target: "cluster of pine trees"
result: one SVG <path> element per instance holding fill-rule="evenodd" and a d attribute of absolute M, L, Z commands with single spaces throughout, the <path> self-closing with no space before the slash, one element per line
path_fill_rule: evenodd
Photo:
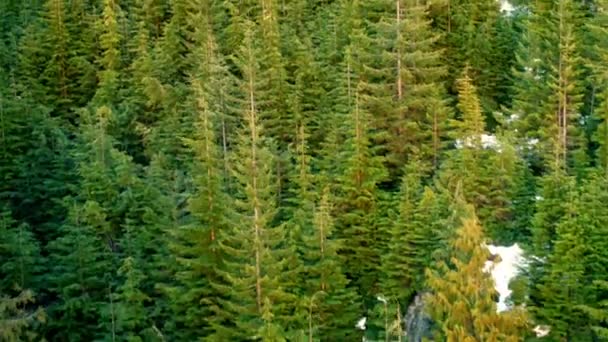
<path fill-rule="evenodd" d="M 517 341 L 535 338 L 530 328 L 540 323 L 552 327 L 548 339 L 556 341 L 608 341 L 608 5 L 606 0 L 521 0 L 508 13 L 494 0 L 4 0 L 0 2 L 0 341 L 360 341 L 364 332 L 378 340 L 405 341 L 402 318 L 414 297 L 424 294 L 437 341 Z M 512 311 L 497 314 L 493 280 L 482 270 L 489 255 L 483 243 L 523 244 L 531 261 L 517 282 Z M 354 328 L 360 317 L 368 317 L 368 332 Z"/>

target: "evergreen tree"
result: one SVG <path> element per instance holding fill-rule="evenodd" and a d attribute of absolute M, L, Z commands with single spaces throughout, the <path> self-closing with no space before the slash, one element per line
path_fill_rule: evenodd
<path fill-rule="evenodd" d="M 446 75 L 446 68 L 442 60 L 442 51 L 438 46 L 439 35 L 431 26 L 431 21 L 428 17 L 428 4 L 410 0 L 396 0 L 392 1 L 380 1 L 372 7 L 377 10 L 378 22 L 373 23 L 370 34 L 375 34 L 375 45 L 385 53 L 380 57 L 382 61 L 378 67 L 382 77 L 376 87 L 384 87 L 385 96 L 390 99 L 385 106 L 374 107 L 379 123 L 378 127 L 384 131 L 388 153 L 387 160 L 389 166 L 400 171 L 403 161 L 415 156 L 420 160 L 431 160 L 434 166 L 438 166 L 439 156 L 443 148 L 449 111 L 445 102 L 445 85 L 442 80 Z"/>
<path fill-rule="evenodd" d="M 104 222 L 105 217 L 100 215 L 99 207 L 92 203 L 84 207 L 74 205 L 70 211 L 70 222 L 62 227 L 62 236 L 51 243 L 49 247 L 53 254 L 51 261 L 53 266 L 48 279 L 50 289 L 60 300 L 49 308 L 49 314 L 51 318 L 46 335 L 50 337 L 70 341 L 78 341 L 84 339 L 96 339 L 103 332 L 98 329 L 98 324 L 101 320 L 101 309 L 106 305 L 108 298 L 108 290 L 112 273 L 108 247 L 101 238 L 96 235 L 93 227 Z"/>
<path fill-rule="evenodd" d="M 334 226 L 331 211 L 329 187 L 325 187 L 322 191 L 320 200 L 314 211 L 312 226 L 303 232 L 303 250 L 305 289 L 305 301 L 307 305 L 308 327 L 308 337 L 316 336 L 323 340 L 333 340 L 342 338 L 353 339 L 358 334 L 352 327 L 360 315 L 359 302 L 360 298 L 355 291 L 347 286 L 348 281 L 342 272 L 340 260 L 338 253 L 341 243 L 333 235 Z"/>
<path fill-rule="evenodd" d="M 378 185 L 387 175 L 383 163 L 383 159 L 375 154 L 372 142 L 371 114 L 362 106 L 362 95 L 363 82 L 356 79 L 351 80 L 350 67 L 351 56 L 347 53 L 347 77 L 349 81 L 349 105 L 348 121 L 343 122 L 347 129 L 348 134 L 344 150 L 344 172 L 340 179 L 340 191 L 337 212 L 338 227 L 341 233 L 340 238 L 345 239 L 342 254 L 344 261 L 345 271 L 363 296 L 371 295 L 377 284 L 377 268 L 380 263 L 379 249 L 380 239 L 384 238 L 379 230 L 374 218 L 377 209 Z"/>
<path fill-rule="evenodd" d="M 575 308 L 589 299 L 588 286 L 580 286 L 588 281 L 585 272 L 584 255 L 588 253 L 587 247 L 583 241 L 586 234 L 586 226 L 582 224 L 584 218 L 577 215 L 578 199 L 574 198 L 567 203 L 565 216 L 558 224 L 556 228 L 556 238 L 553 252 L 549 257 L 545 266 L 548 268 L 544 276 L 538 283 L 541 299 L 542 307 L 536 307 L 530 308 L 538 321 L 551 323 L 551 335 L 557 338 L 590 340 L 589 327 L 587 320 L 581 312 Z"/>
<path fill-rule="evenodd" d="M 441 247 L 441 226 L 445 219 L 442 214 L 441 202 L 430 188 L 426 188 L 419 201 L 410 213 L 402 212 L 400 219 L 401 229 L 395 229 L 390 246 L 390 251 L 385 255 L 387 259 L 386 284 L 388 289 L 385 293 L 393 298 L 398 298 L 401 305 L 406 305 L 415 294 L 425 290 L 424 270 L 434 261 L 437 249 Z"/>
<path fill-rule="evenodd" d="M 531 4 L 531 14 L 526 23 L 526 30 L 518 58 L 520 65 L 514 84 L 515 89 L 514 93 L 513 112 L 518 117 L 514 124 L 525 141 L 532 139 L 540 140 L 538 146 L 546 167 L 551 169 L 572 167 L 575 163 L 578 169 L 586 165 L 585 144 L 580 127 L 581 117 L 580 112 L 582 103 L 581 62 L 579 46 L 582 12 L 580 4 L 567 0 L 539 2 Z"/>
<path fill-rule="evenodd" d="M 585 49 L 588 55 L 587 62 L 592 70 L 593 76 L 593 93 L 597 92 L 597 99 L 599 104 L 595 108 L 591 108 L 592 112 L 592 119 L 596 129 L 592 137 L 592 141 L 597 145 L 596 158 L 597 156 L 597 165 L 608 172 L 608 121 L 606 115 L 608 115 L 608 71 L 605 67 L 606 50 L 607 48 L 605 38 L 608 33 L 606 30 L 606 24 L 608 16 L 604 10 L 596 12 L 592 21 L 586 23 L 590 38 L 585 43 L 592 47 Z M 598 6 L 604 9 L 606 5 L 605 1 L 599 1 Z"/>
<path fill-rule="evenodd" d="M 0 266 L 0 273 L 2 276 L 2 281 L 0 281 L 0 292 L 4 294 L 14 294 L 15 290 L 20 291 L 20 289 L 38 289 L 39 273 L 41 271 L 42 263 L 38 243 L 26 224 L 17 224 L 12 218 L 9 212 L 5 211 L 0 214 L 0 252 L 3 262 Z"/>
<path fill-rule="evenodd" d="M 539 296 L 538 303 L 530 308 L 538 322 L 546 322 L 551 325 L 551 337 L 580 340 L 593 340 L 597 331 L 597 327 L 592 327 L 593 323 L 601 325 L 601 316 L 597 315 L 604 294 L 601 285 L 605 280 L 605 261 L 606 256 L 599 238 L 605 231 L 607 216 L 602 204 L 608 195 L 604 175 L 592 175 L 589 179 L 580 185 L 580 192 L 569 195 L 573 197 L 564 204 L 564 216 L 556 226 L 554 248 L 543 266 L 546 270 L 542 279 L 536 281 Z"/>
<path fill-rule="evenodd" d="M 4 341 L 10 342 L 25 341 L 35 341 L 39 336 L 34 332 L 33 327 L 37 324 L 44 323 L 46 318 L 43 309 L 38 309 L 35 311 L 29 311 L 24 307 L 33 302 L 34 298 L 32 291 L 27 290 L 14 297 L 8 297 L 4 294 L 0 294 L 0 338 Z"/>
<path fill-rule="evenodd" d="M 273 317 L 272 322 L 280 327 L 288 326 L 294 309 L 294 299 L 285 290 L 293 280 L 285 279 L 288 274 L 286 261 L 294 250 L 284 244 L 285 238 L 284 225 L 277 225 L 273 220 L 276 213 L 276 183 L 272 182 L 273 157 L 269 149 L 269 142 L 264 135 L 257 102 L 257 96 L 260 89 L 260 65 L 257 59 L 258 46 L 254 40 L 254 29 L 249 22 L 243 46 L 235 62 L 239 65 L 243 76 L 240 86 L 242 101 L 243 126 L 239 134 L 239 140 L 233 157 L 234 173 L 238 192 L 233 195 L 233 203 L 226 207 L 233 208 L 229 229 L 218 231 L 218 239 L 221 253 L 226 255 L 220 273 L 221 281 L 213 286 L 229 298 L 220 301 L 213 324 L 214 333 L 210 338 L 220 339 L 253 338 L 259 335 L 261 328 L 268 322 L 269 312 Z"/>
<path fill-rule="evenodd" d="M 221 293 L 214 292 L 208 282 L 217 280 L 216 268 L 220 267 L 223 257 L 218 244 L 218 230 L 227 229 L 226 214 L 226 201 L 223 166 L 224 166 L 216 134 L 223 113 L 222 92 L 226 91 L 226 82 L 221 78 L 228 78 L 227 72 L 218 59 L 216 46 L 208 17 L 200 13 L 192 17 L 197 23 L 195 42 L 199 45 L 196 50 L 198 63 L 196 71 L 191 80 L 192 91 L 196 96 L 195 108 L 198 113 L 195 138 L 187 141 L 195 156 L 195 164 L 193 168 L 196 190 L 189 200 L 189 210 L 196 220 L 174 232 L 176 239 L 172 246 L 173 254 L 177 256 L 179 286 L 171 291 L 171 299 L 178 313 L 176 319 L 180 325 L 180 339 L 194 339 L 198 336 L 202 336 L 209 327 L 207 322 L 211 305 L 217 305 L 216 297 L 222 297 Z"/>
<path fill-rule="evenodd" d="M 426 308 L 437 323 L 439 329 L 437 337 L 449 341 L 519 341 L 527 325 L 525 312 L 518 308 L 502 313 L 497 313 L 494 298 L 494 285 L 490 274 L 484 269 L 490 253 L 483 244 L 484 240 L 483 233 L 478 221 L 473 213 L 469 213 L 468 217 L 462 220 L 462 226 L 457 232 L 457 236 L 452 245 L 452 255 L 450 263 L 440 262 L 438 271 L 427 271 L 427 278 L 428 284 L 432 291 L 427 300 Z M 469 212 L 473 210 L 468 208 Z"/>
<path fill-rule="evenodd" d="M 498 77 L 508 71 L 499 61 L 509 59 L 501 53 L 510 53 L 501 49 L 497 36 L 497 23 L 500 15 L 499 11 L 500 7 L 499 1 L 485 0 L 473 2 L 458 0 L 436 1 L 435 8 L 435 23 L 444 33 L 441 44 L 445 49 L 445 57 L 448 68 L 448 85 L 455 92 L 458 86 L 458 74 L 465 66 L 469 66 L 471 75 L 479 89 L 480 102 L 484 114 L 489 114 L 497 108 L 495 100 L 497 95 L 496 82 Z"/>
<path fill-rule="evenodd" d="M 547 175 L 540 180 L 541 184 L 541 190 L 538 199 L 536 213 L 532 221 L 532 235 L 534 247 L 534 252 L 537 257 L 541 258 L 551 254 L 553 250 L 553 246 L 556 239 L 556 228 L 559 223 L 565 216 L 567 204 L 571 202 L 575 187 L 575 180 L 561 173 L 558 172 Z"/>
<path fill-rule="evenodd" d="M 451 187 L 461 184 L 466 200 L 479 208 L 480 219 L 488 229 L 489 236 L 495 239 L 510 235 L 507 231 L 510 222 L 511 212 L 510 202 L 514 185 L 514 173 L 519 163 L 519 159 L 515 150 L 509 143 L 507 137 L 501 139 L 486 133 L 484 119 L 475 87 L 466 70 L 464 75 L 459 81 L 459 100 L 458 107 L 461 113 L 462 119 L 454 122 L 454 138 L 456 138 L 457 149 L 451 152 L 440 177 Z M 460 175 L 457 170 L 467 170 Z"/>
<path fill-rule="evenodd" d="M 146 313 L 145 304 L 150 299 L 140 288 L 145 275 L 139 270 L 134 258 L 129 256 L 125 258 L 121 266 L 117 272 L 118 276 L 124 277 L 124 282 L 116 289 L 109 307 L 110 313 L 112 317 L 112 326 L 111 330 L 107 335 L 106 339 L 110 340 L 114 340 L 118 339 L 130 342 L 138 342 L 146 340 L 159 340 L 152 330 Z"/>
<path fill-rule="evenodd" d="M 382 259 L 384 278 L 382 284 L 384 294 L 391 297 L 397 297 L 401 300 L 406 299 L 415 291 L 412 276 L 415 272 L 411 272 L 411 256 L 408 252 L 417 253 L 412 250 L 405 251 L 406 247 L 410 242 L 410 237 L 412 234 L 412 226 L 419 223 L 422 227 L 425 223 L 412 220 L 417 210 L 419 202 L 423 195 L 422 175 L 421 165 L 415 162 L 411 162 L 406 169 L 405 174 L 402 178 L 401 188 L 399 194 L 399 217 L 393 224 L 390 231 L 391 237 L 388 244 L 388 249 Z M 429 188 L 429 196 L 431 192 Z M 407 268 L 408 272 L 404 272 Z"/>

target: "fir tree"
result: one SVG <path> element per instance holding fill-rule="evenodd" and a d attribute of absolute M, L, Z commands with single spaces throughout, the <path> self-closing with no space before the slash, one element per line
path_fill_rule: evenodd
<path fill-rule="evenodd" d="M 507 312 L 497 313 L 494 298 L 494 286 L 491 276 L 484 269 L 490 253 L 483 244 L 484 240 L 482 230 L 477 219 L 473 213 L 469 213 L 469 217 L 463 219 L 462 224 L 452 245 L 452 256 L 449 264 L 440 261 L 439 271 L 427 271 L 427 278 L 428 284 L 432 291 L 428 296 L 427 309 L 438 324 L 439 336 L 447 341 L 519 341 L 527 324 L 525 313 L 519 307 Z"/>
<path fill-rule="evenodd" d="M 303 251 L 305 286 L 305 295 L 309 325 L 308 330 L 309 337 L 315 336 L 323 340 L 332 340 L 342 338 L 353 339 L 357 332 L 352 329 L 353 323 L 360 317 L 358 302 L 360 298 L 353 289 L 347 287 L 348 281 L 342 271 L 338 252 L 342 243 L 333 236 L 334 224 L 331 215 L 331 208 L 329 188 L 325 187 L 322 191 L 320 200 L 314 211 L 312 226 L 303 232 Z"/>
<path fill-rule="evenodd" d="M 273 160 L 260 120 L 257 102 L 257 95 L 260 88 L 259 77 L 260 67 L 257 58 L 257 47 L 253 38 L 252 24 L 248 24 L 244 44 L 236 60 L 244 77 L 241 83 L 243 127 L 239 133 L 239 139 L 233 159 L 234 173 L 237 183 L 237 192 L 233 196 L 234 204 L 227 206 L 235 209 L 231 214 L 230 228 L 219 232 L 218 240 L 221 252 L 226 255 L 220 273 L 222 281 L 214 287 L 229 298 L 221 301 L 217 308 L 216 321 L 224 320 L 230 324 L 213 322 L 214 333 L 213 338 L 229 339 L 240 338 L 253 338 L 259 335 L 261 329 L 268 320 L 269 311 L 273 316 L 273 322 L 281 327 L 288 326 L 293 309 L 293 299 L 284 291 L 288 286 L 285 262 L 294 251 L 284 244 L 285 238 L 284 227 L 273 222 L 276 211 L 276 189 L 272 180 Z M 266 306 L 265 302 L 271 303 L 271 307 Z"/>
<path fill-rule="evenodd" d="M 531 7 L 532 13 L 526 22 L 527 31 L 524 36 L 518 59 L 521 65 L 516 76 L 513 109 L 513 113 L 519 117 L 515 122 L 519 133 L 525 139 L 539 139 L 539 152 L 549 169 L 567 168 L 576 164 L 578 168 L 584 167 L 586 163 L 583 135 L 579 126 L 582 95 L 579 42 L 581 17 L 582 13 L 580 4 L 567 0 L 553 2 L 536 2 Z"/>
<path fill-rule="evenodd" d="M 223 176 L 224 164 L 216 133 L 223 114 L 222 91 L 226 91 L 223 78 L 229 76 L 218 59 L 215 43 L 209 18 L 200 13 L 192 18 L 198 23 L 195 40 L 198 45 L 196 50 L 198 63 L 196 71 L 191 80 L 192 91 L 196 97 L 195 108 L 198 113 L 196 128 L 195 139 L 185 140 L 195 154 L 195 164 L 193 168 L 196 190 L 189 200 L 189 210 L 195 218 L 194 222 L 174 232 L 176 239 L 172 246 L 173 254 L 177 256 L 179 286 L 171 291 L 172 300 L 180 318 L 175 319 L 182 326 L 179 339 L 193 339 L 197 336 L 205 335 L 205 331 L 208 327 L 209 306 L 217 304 L 216 297 L 222 297 L 222 293 L 215 293 L 209 284 L 210 281 L 217 281 L 216 269 L 221 265 L 222 255 L 218 243 L 219 230 L 227 228 L 225 204 L 227 200 L 224 190 L 225 186 Z"/>
<path fill-rule="evenodd" d="M 377 9 L 380 19 L 373 25 L 378 47 L 385 51 L 380 68 L 384 71 L 378 85 L 384 88 L 392 104 L 391 109 L 379 107 L 376 115 L 387 122 L 379 127 L 386 131 L 387 149 L 389 153 L 387 161 L 391 167 L 399 169 L 407 158 L 417 157 L 421 160 L 431 160 L 434 166 L 438 165 L 440 152 L 443 148 L 449 111 L 445 102 L 445 85 L 442 79 L 446 74 L 446 68 L 442 60 L 442 51 L 438 46 L 439 34 L 433 30 L 428 14 L 428 4 L 423 4 L 417 1 L 396 0 L 394 1 L 381 1 L 373 7 Z M 385 115 L 382 109 L 388 110 Z"/>
<path fill-rule="evenodd" d="M 41 337 L 35 333 L 33 328 L 38 324 L 45 322 L 46 316 L 42 308 L 35 311 L 28 311 L 25 306 L 35 301 L 32 291 L 27 290 L 14 297 L 8 297 L 4 294 L 0 294 L 0 338 L 4 341 L 10 342 L 27 341 L 34 341 Z"/>
<path fill-rule="evenodd" d="M 592 340 L 598 328 L 592 326 L 592 322 L 601 324 L 601 315 L 596 314 L 602 308 L 603 289 L 601 285 L 605 280 L 605 265 L 603 261 L 606 257 L 599 236 L 604 235 L 607 217 L 602 205 L 608 193 L 604 181 L 604 175 L 592 174 L 590 178 L 580 185 L 580 193 L 570 194 L 571 198 L 564 205 L 564 216 L 556 226 L 555 239 L 553 250 L 542 267 L 546 269 L 541 279 L 534 282 L 538 289 L 538 297 L 533 297 L 540 303 L 530 307 L 530 311 L 534 313 L 537 320 L 552 325 L 551 335 L 557 338 L 581 340 Z"/>
<path fill-rule="evenodd" d="M 16 289 L 38 289 L 39 271 L 41 271 L 42 261 L 38 244 L 33 235 L 26 224 L 17 224 L 12 218 L 9 212 L 5 211 L 0 214 L 0 254 L 4 263 L 0 267 L 0 274 L 2 274 L 2 281 L 0 281 L 0 291 L 4 294 L 13 294 Z"/>
<path fill-rule="evenodd" d="M 542 307 L 532 307 L 531 311 L 535 314 L 535 318 L 541 322 L 548 322 L 551 326 L 551 335 L 556 338 L 590 340 L 591 338 L 589 326 L 586 318 L 580 311 L 575 309 L 577 305 L 581 305 L 589 299 L 588 287 L 579 285 L 588 283 L 588 277 L 585 273 L 585 256 L 588 248 L 584 242 L 587 226 L 583 223 L 584 217 L 578 216 L 577 209 L 580 205 L 576 197 L 568 202 L 566 209 L 565 217 L 559 222 L 556 228 L 556 238 L 553 252 L 549 257 L 545 266 L 549 268 L 537 284 L 540 292 Z"/>
<path fill-rule="evenodd" d="M 121 285 L 117 287 L 116 292 L 112 294 L 112 301 L 108 308 L 111 312 L 112 319 L 111 330 L 107 335 L 107 340 L 114 340 L 118 339 L 130 342 L 138 342 L 146 340 L 158 340 L 152 330 L 146 313 L 145 302 L 151 299 L 140 289 L 144 275 L 138 268 L 133 257 L 128 256 L 124 260 L 121 266 L 117 271 L 117 275 L 125 278 Z"/>
<path fill-rule="evenodd" d="M 592 141 L 598 145 L 596 153 L 597 161 L 597 165 L 602 168 L 608 173 L 608 82 L 608 71 L 605 67 L 606 50 L 608 47 L 605 42 L 605 38 L 608 33 L 605 28 L 608 17 L 605 10 L 600 10 L 595 15 L 592 21 L 586 24 L 591 38 L 585 43 L 594 46 L 585 50 L 588 53 L 587 62 L 592 70 L 593 76 L 593 93 L 597 92 L 598 105 L 592 109 L 592 116 L 591 118 L 596 126 L 596 129 L 592 137 Z M 599 7 L 605 8 L 606 3 L 603 1 L 597 3 Z"/>
<path fill-rule="evenodd" d="M 441 45 L 446 49 L 445 56 L 448 67 L 448 86 L 455 91 L 459 85 L 457 81 L 459 72 L 466 66 L 470 67 L 471 77 L 475 80 L 475 84 L 479 89 L 480 103 L 485 114 L 496 108 L 495 98 L 497 94 L 496 83 L 496 78 L 504 72 L 504 65 L 497 63 L 505 57 L 500 54 L 501 50 L 497 40 L 497 22 L 500 15 L 498 2 L 490 0 L 471 2 L 459 0 L 437 1 L 435 8 L 436 12 L 435 23 L 444 33 Z"/>
<path fill-rule="evenodd" d="M 349 88 L 349 115 L 348 120 L 345 124 L 348 134 L 344 150 L 344 173 L 339 180 L 341 186 L 338 203 L 337 214 L 338 226 L 341 233 L 340 238 L 345 239 L 342 254 L 344 259 L 345 271 L 363 296 L 370 295 L 378 284 L 376 271 L 380 261 L 379 251 L 377 245 L 382 237 L 382 232 L 378 231 L 378 226 L 373 219 L 377 208 L 378 184 L 386 178 L 386 171 L 384 167 L 382 158 L 374 154 L 371 136 L 371 115 L 362 105 L 362 81 L 350 80 L 351 75 L 347 74 L 351 88 Z M 352 57 L 347 54 L 347 73 L 350 66 L 348 59 Z"/>

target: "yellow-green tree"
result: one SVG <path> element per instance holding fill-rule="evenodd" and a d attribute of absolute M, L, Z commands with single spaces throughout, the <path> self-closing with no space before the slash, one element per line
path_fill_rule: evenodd
<path fill-rule="evenodd" d="M 478 220 L 469 206 L 469 214 L 463 219 L 461 228 L 457 231 L 455 239 L 452 244 L 451 258 L 449 262 L 440 262 L 437 271 L 427 270 L 427 279 L 431 292 L 427 298 L 427 309 L 438 325 L 439 340 L 458 342 L 519 341 L 523 339 L 523 332 L 527 325 L 527 319 L 525 313 L 517 307 L 510 311 L 499 313 L 494 299 L 495 295 L 494 283 L 489 272 L 484 269 L 490 254 L 484 243 L 484 235 Z"/>

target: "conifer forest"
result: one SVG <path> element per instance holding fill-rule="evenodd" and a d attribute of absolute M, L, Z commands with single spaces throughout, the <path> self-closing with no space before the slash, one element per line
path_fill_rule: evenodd
<path fill-rule="evenodd" d="M 0 0 L 0 341 L 116 342 L 231 341 L 505 342 L 526 341 L 587 342 L 608 341 L 608 0 Z M 494 272 L 510 247 L 521 249 L 521 260 L 508 282 L 500 286 Z"/>

